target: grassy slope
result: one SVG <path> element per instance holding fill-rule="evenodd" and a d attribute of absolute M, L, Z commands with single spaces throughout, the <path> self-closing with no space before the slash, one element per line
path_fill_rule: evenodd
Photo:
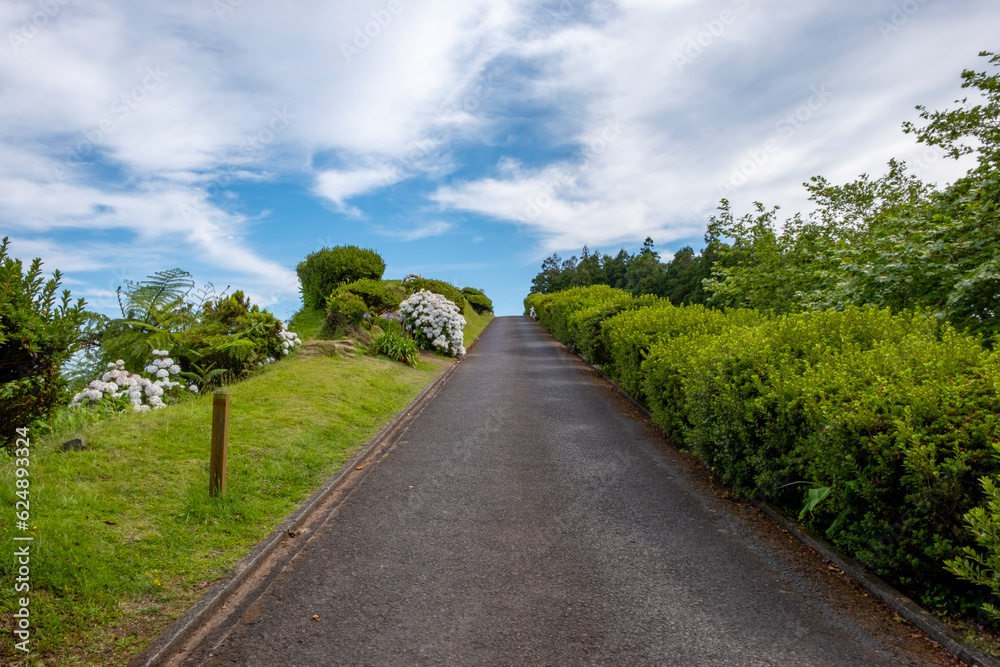
<path fill-rule="evenodd" d="M 196 599 L 205 586 L 223 575 L 445 368 L 448 362 L 437 358 L 421 361 L 416 369 L 382 359 L 309 357 L 298 352 L 251 379 L 228 388 L 232 395 L 228 492 L 224 501 L 207 499 L 207 462 L 210 442 L 211 396 L 205 396 L 145 415 L 130 414 L 84 429 L 90 451 L 64 454 L 58 445 L 69 433 L 47 440 L 34 439 L 31 468 L 31 508 L 35 539 L 31 565 L 31 607 L 35 664 L 124 664 Z M 13 465 L 0 467 L 0 490 L 7 510 L 0 517 L 0 529 L 8 536 L 13 533 Z M 5 631 L 10 638 L 12 595 L 3 598 Z M 0 649 L 4 661 L 12 659 L 12 641 L 6 641 Z M 11 557 L 0 560 L 0 572 L 12 577 Z"/>

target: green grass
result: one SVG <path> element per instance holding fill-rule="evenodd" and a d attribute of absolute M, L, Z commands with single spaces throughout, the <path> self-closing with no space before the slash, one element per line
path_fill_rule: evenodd
<path fill-rule="evenodd" d="M 130 413 L 48 437 L 33 433 L 30 487 L 32 524 L 31 593 L 32 664 L 124 664 L 188 607 L 210 583 L 220 578 L 346 461 L 448 365 L 443 359 L 425 358 L 414 368 L 376 358 L 309 356 L 302 350 L 246 381 L 232 386 L 227 496 L 213 501 L 206 496 L 212 405 L 207 395 L 143 415 Z M 0 518 L 3 541 L 11 546 L 15 505 L 13 461 L 0 464 L 0 493 L 6 508 Z M 2 599 L 5 635 L 0 657 L 18 665 L 11 640 L 13 594 Z M 63 453 L 60 442 L 74 435 L 84 435 L 90 450 Z M 14 567 L 11 548 L 0 561 L 0 571 L 12 582 Z"/>
<path fill-rule="evenodd" d="M 494 317 L 492 313 L 477 314 L 470 306 L 463 317 L 466 319 L 466 325 L 463 331 L 464 346 L 468 348 L 476 338 L 485 328 Z"/>

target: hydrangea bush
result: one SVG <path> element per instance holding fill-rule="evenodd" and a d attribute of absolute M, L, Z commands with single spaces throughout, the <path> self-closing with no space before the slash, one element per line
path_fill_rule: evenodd
<path fill-rule="evenodd" d="M 441 295 L 425 290 L 420 290 L 401 303 L 398 311 L 406 323 L 406 330 L 410 331 L 419 345 L 427 350 L 435 348 L 457 357 L 465 356 L 466 351 L 463 344 L 463 330 L 466 322 L 460 313 L 458 306 Z"/>
<path fill-rule="evenodd" d="M 302 344 L 297 333 L 288 331 L 284 322 L 279 320 L 281 329 L 278 335 L 281 342 L 282 355 L 287 355 L 296 347 Z M 274 362 L 274 358 L 270 358 L 270 362 Z"/>
<path fill-rule="evenodd" d="M 144 412 L 165 407 L 164 396 L 178 397 L 183 383 L 171 379 L 181 374 L 181 368 L 169 356 L 169 352 L 165 350 L 152 350 L 154 359 L 144 368 L 145 375 L 127 372 L 123 359 L 107 364 L 108 369 L 101 377 L 90 382 L 87 388 L 73 397 L 70 406 L 77 406 L 96 403 L 106 398 L 116 401 L 127 398 L 135 412 Z M 185 388 L 194 393 L 199 393 L 197 385 L 191 384 Z"/>

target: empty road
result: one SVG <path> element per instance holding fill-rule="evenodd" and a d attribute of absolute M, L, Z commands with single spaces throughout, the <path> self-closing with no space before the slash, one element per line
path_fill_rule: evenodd
<path fill-rule="evenodd" d="M 207 661 L 209 665 L 927 665 L 958 664 L 911 627 L 900 622 L 751 507 L 728 498 L 689 457 L 673 449 L 641 415 L 527 317 L 499 317 L 388 454 L 367 469 L 356 486 Z"/>

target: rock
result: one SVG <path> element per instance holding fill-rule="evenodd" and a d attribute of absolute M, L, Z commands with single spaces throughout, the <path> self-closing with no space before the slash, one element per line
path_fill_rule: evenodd
<path fill-rule="evenodd" d="M 63 447 L 64 451 L 83 451 L 88 449 L 85 440 L 81 437 L 77 437 L 63 443 Z"/>

